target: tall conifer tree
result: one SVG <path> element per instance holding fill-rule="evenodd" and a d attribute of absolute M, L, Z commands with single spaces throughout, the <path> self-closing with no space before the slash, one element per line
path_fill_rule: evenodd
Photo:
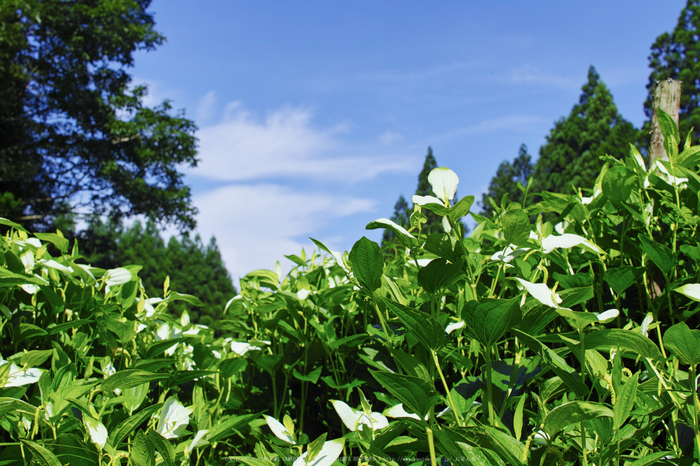
<path fill-rule="evenodd" d="M 579 103 L 574 106 L 569 116 L 558 121 L 547 137 L 547 143 L 540 148 L 540 156 L 534 168 L 533 192 L 546 191 L 562 193 L 571 193 L 574 188 L 591 188 L 603 165 L 600 157 L 607 154 L 619 159 L 629 154 L 629 143 L 637 141 L 637 133 L 633 125 L 620 115 L 613 101 L 612 95 L 600 78 L 594 67 L 590 66 L 588 74 L 588 79 L 582 90 Z"/>
<path fill-rule="evenodd" d="M 531 157 L 525 144 L 521 144 L 517 156 L 512 163 L 506 160 L 501 163 L 498 168 L 496 174 L 492 179 L 487 192 L 482 195 L 482 214 L 488 216 L 494 213 L 488 198 L 492 199 L 498 204 L 500 204 L 505 194 L 508 194 L 508 202 L 517 202 L 522 204 L 524 195 L 522 191 L 518 188 L 517 183 L 520 182 L 522 186 L 526 187 L 534 168 L 531 161 Z"/>
<path fill-rule="evenodd" d="M 695 142 L 700 136 L 700 0 L 688 0 L 686 7 L 682 10 L 677 24 L 672 33 L 664 33 L 659 36 L 651 47 L 651 54 L 649 58 L 649 65 L 652 70 L 647 87 L 649 94 L 644 105 L 645 113 L 648 119 L 642 132 L 645 142 L 644 147 L 648 147 L 649 134 L 652 111 L 652 91 L 655 83 L 662 80 L 675 79 L 682 80 L 679 124 L 682 138 L 694 127 Z"/>

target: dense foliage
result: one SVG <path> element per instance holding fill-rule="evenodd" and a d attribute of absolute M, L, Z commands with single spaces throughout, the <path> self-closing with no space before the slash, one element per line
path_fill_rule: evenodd
<path fill-rule="evenodd" d="M 190 310 L 190 319 L 195 323 L 213 327 L 220 321 L 224 305 L 236 292 L 231 278 L 223 262 L 216 240 L 212 237 L 206 247 L 198 234 L 191 238 L 189 235 L 173 236 L 165 243 L 156 224 L 150 220 L 143 226 L 138 220 L 130 227 L 126 228 L 115 222 L 103 222 L 98 218 L 93 218 L 86 229 L 80 233 L 79 240 L 80 250 L 86 263 L 100 268 L 107 269 L 130 265 L 142 265 L 139 275 L 147 296 L 157 296 L 162 290 L 164 281 L 168 276 L 172 288 L 184 293 L 197 295 L 205 306 Z M 184 309 L 184 304 L 178 303 L 171 306 L 172 310 L 181 313 Z"/>
<path fill-rule="evenodd" d="M 448 168 L 433 169 L 428 177 L 434 194 L 417 199 L 418 214 L 428 210 L 443 218 L 444 231 L 428 235 L 406 230 L 384 218 L 368 224 L 368 228 L 390 228 L 403 246 L 403 253 L 384 257 L 378 244 L 362 237 L 348 253 L 333 252 L 317 241 L 325 255 L 289 255 L 296 267 L 285 277 L 278 271 L 255 270 L 242 279 L 240 293 L 226 304 L 223 337 L 171 310 L 175 301 L 198 305 L 198 299 L 172 291 L 167 280 L 160 296 L 147 296 L 134 266 L 105 270 L 78 264 L 79 251 L 58 233 L 29 235 L 21 226 L 2 220 L 11 230 L 0 241 L 0 406 L 1 464 L 220 464 L 228 458 L 253 466 L 329 466 L 336 460 L 404 466 L 426 458 L 432 465 L 667 464 L 692 464 L 699 454 L 700 424 L 696 379 L 700 355 L 698 319 L 700 296 L 699 240 L 700 146 L 682 145 L 671 117 L 660 115 L 670 160 L 647 167 L 635 148 L 623 161 L 609 156 L 589 195 L 544 193 L 543 201 L 523 209 L 513 202 L 489 219 L 476 215 L 479 224 L 467 238 L 460 219 L 471 211 L 473 195 L 453 204 L 458 178 Z M 541 220 L 543 211 L 558 213 L 557 224 Z M 48 243 L 60 252 L 51 256 Z"/>
<path fill-rule="evenodd" d="M 184 186 L 178 167 L 196 165 L 195 125 L 180 113 L 174 113 L 167 101 L 152 109 L 143 104 L 147 89 L 143 86 L 133 87 L 127 69 L 132 65 L 135 51 L 155 49 L 164 40 L 154 29 L 153 17 L 147 11 L 151 0 L 1 0 L 0 5 L 0 186 L 0 215 L 35 229 L 46 229 L 54 225 L 55 217 L 74 212 L 79 206 L 100 213 L 108 212 L 115 217 L 144 214 L 158 221 L 174 223 L 185 229 L 193 228 L 196 210 L 191 203 L 189 187 Z"/>

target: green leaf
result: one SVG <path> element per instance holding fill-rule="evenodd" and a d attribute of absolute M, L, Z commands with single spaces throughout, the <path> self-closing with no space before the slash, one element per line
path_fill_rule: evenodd
<path fill-rule="evenodd" d="M 422 419 L 424 419 L 432 407 L 436 404 L 439 399 L 432 383 L 429 383 L 417 377 L 402 375 L 385 371 L 370 371 L 370 372 L 375 379 L 395 397 L 404 404 L 405 411 L 417 414 Z"/>
<path fill-rule="evenodd" d="M 695 329 L 691 330 L 683 321 L 669 328 L 664 334 L 663 341 L 665 346 L 679 359 L 681 363 L 695 366 L 700 363 L 700 330 Z"/>
<path fill-rule="evenodd" d="M 550 411 L 545 418 L 544 423 L 544 431 L 552 438 L 568 426 L 577 423 L 590 419 L 602 416 L 609 417 L 613 417 L 613 411 L 601 404 L 579 401 L 573 401 L 563 404 Z"/>
<path fill-rule="evenodd" d="M 211 428 L 207 436 L 209 443 L 214 443 L 223 438 L 232 436 L 233 433 L 241 433 L 237 430 L 254 419 L 259 419 L 260 414 L 256 413 L 252 414 L 237 416 L 223 417 L 219 419 L 219 423 L 217 423 L 215 427 Z"/>
<path fill-rule="evenodd" d="M 176 301 L 183 301 L 194 306 L 200 307 L 204 305 L 198 297 L 192 295 L 186 294 L 182 294 L 171 290 L 166 301 L 169 303 Z"/>
<path fill-rule="evenodd" d="M 62 236 L 55 233 L 35 233 L 34 237 L 35 236 L 43 242 L 48 242 L 52 244 L 63 254 L 67 254 L 68 250 L 70 244 L 68 240 Z"/>
<path fill-rule="evenodd" d="M 443 258 L 438 258 L 433 260 L 426 266 L 419 270 L 417 278 L 421 287 L 430 293 L 434 293 L 441 289 L 449 286 L 455 281 L 464 275 L 460 263 L 452 263 Z"/>
<path fill-rule="evenodd" d="M 302 374 L 296 370 L 293 371 L 293 376 L 299 380 L 304 381 L 310 382 L 316 384 L 322 372 L 323 367 L 319 365 L 319 367 L 315 369 L 311 372 L 305 375 Z"/>
<path fill-rule="evenodd" d="M 34 461 L 40 464 L 47 466 L 62 466 L 58 458 L 49 450 L 43 446 L 35 442 L 25 439 L 20 439 L 20 441 L 32 451 Z"/>
<path fill-rule="evenodd" d="M 450 209 L 449 214 L 449 218 L 454 222 L 456 222 L 468 214 L 470 209 L 474 202 L 475 198 L 472 194 L 461 199 Z"/>
<path fill-rule="evenodd" d="M 25 233 L 29 233 L 26 229 L 19 224 L 11 221 L 5 218 L 0 217 L 0 225 L 3 225 L 8 226 L 17 230 Z"/>
<path fill-rule="evenodd" d="M 483 302 L 473 301 L 467 302 L 462 312 L 462 317 L 466 324 L 465 332 L 470 336 L 486 346 L 490 347 L 521 321 L 522 315 L 519 304 L 521 299 L 520 297 L 516 297 L 509 300 L 500 299 L 484 300 Z"/>
<path fill-rule="evenodd" d="M 604 329 L 586 334 L 585 339 L 585 343 L 586 349 L 602 349 L 619 348 L 637 353 L 642 356 L 655 360 L 661 359 L 661 354 L 659 349 L 653 341 L 639 333 L 634 332 L 622 329 Z"/>
<path fill-rule="evenodd" d="M 652 239 L 645 235 L 639 234 L 638 238 L 640 239 L 642 249 L 652 261 L 664 274 L 668 274 L 673 268 L 675 264 L 674 256 L 671 250 L 666 246 L 656 242 Z"/>
<path fill-rule="evenodd" d="M 124 420 L 114 429 L 112 431 L 109 436 L 111 445 L 112 444 L 116 449 L 122 441 L 133 432 L 136 431 L 137 427 L 152 416 L 156 412 L 161 409 L 164 403 L 160 403 L 146 407 L 137 413 L 130 416 Z"/>
<path fill-rule="evenodd" d="M 428 349 L 437 350 L 445 345 L 445 331 L 439 323 L 430 315 L 424 312 L 417 311 L 385 299 L 383 299 L 384 304 L 394 313 L 398 316 L 401 321 L 412 334 Z"/>
<path fill-rule="evenodd" d="M 515 209 L 503 213 L 502 222 L 505 242 L 519 246 L 526 242 L 529 238 L 531 227 L 529 219 L 524 210 L 520 209 Z"/>
<path fill-rule="evenodd" d="M 417 244 L 417 239 L 401 226 L 397 224 L 393 221 L 385 218 L 381 218 L 367 224 L 366 229 L 369 230 L 380 229 L 382 228 L 391 230 L 395 234 L 397 239 L 405 246 L 410 248 Z"/>
<path fill-rule="evenodd" d="M 21 362 L 22 366 L 24 366 L 28 368 L 40 366 L 42 364 L 50 357 L 54 355 L 54 350 L 52 349 L 50 350 L 34 350 L 27 352 L 22 355 Z"/>
<path fill-rule="evenodd" d="M 603 194 L 607 196 L 613 204 L 617 205 L 627 200 L 630 196 L 637 182 L 637 177 L 635 173 L 621 165 L 615 165 L 606 172 L 603 177 L 602 184 Z"/>
<path fill-rule="evenodd" d="M 322 449 L 327 437 L 327 433 L 322 434 L 307 446 L 307 462 L 313 462 L 316 458 Z"/>
<path fill-rule="evenodd" d="M 369 291 L 373 292 L 381 286 L 381 278 L 384 264 L 381 249 L 378 244 L 370 240 L 363 236 L 361 239 L 354 244 L 350 253 L 349 257 L 354 275 L 362 286 Z"/>
<path fill-rule="evenodd" d="M 163 464 L 166 466 L 175 466 L 175 450 L 170 442 L 158 433 L 152 429 L 148 429 L 147 436 L 148 440 L 152 442 L 156 449 L 161 455 L 163 459 Z"/>
<path fill-rule="evenodd" d="M 696 145 L 686 149 L 681 152 L 678 157 L 678 164 L 686 168 L 693 169 L 700 163 L 700 145 Z"/>
<path fill-rule="evenodd" d="M 659 126 L 664 137 L 664 146 L 670 162 L 675 163 L 678 153 L 678 148 L 680 141 L 680 136 L 678 127 L 673 118 L 660 108 L 657 111 L 657 115 Z"/>
<path fill-rule="evenodd" d="M 116 388 L 125 389 L 137 386 L 146 383 L 169 378 L 169 374 L 154 373 L 136 369 L 121 370 L 109 377 L 102 383 L 101 388 L 104 393 L 111 395 Z"/>
<path fill-rule="evenodd" d="M 132 463 L 135 464 L 147 466 L 155 466 L 155 448 L 152 442 L 147 437 L 142 430 L 138 430 L 131 444 L 131 455 Z"/>
<path fill-rule="evenodd" d="M 625 466 L 645 466 L 655 464 L 657 464 L 658 460 L 667 456 L 671 458 L 675 458 L 675 455 L 673 451 L 663 451 L 661 452 L 649 453 L 645 455 L 641 458 L 632 462 L 626 464 Z"/>
<path fill-rule="evenodd" d="M 511 464 L 519 465 L 522 464 L 521 459 L 525 451 L 525 447 L 511 435 L 507 434 L 495 427 L 484 424 L 483 428 L 487 438 L 489 439 L 491 444 L 500 457 L 507 460 Z"/>
<path fill-rule="evenodd" d="M 636 399 L 640 373 L 637 372 L 626 382 L 619 393 L 617 393 L 616 402 L 613 408 L 613 415 L 614 429 L 618 432 L 629 416 L 634 406 Z"/>
<path fill-rule="evenodd" d="M 645 269 L 642 267 L 618 266 L 620 267 L 611 268 L 606 271 L 603 277 L 605 281 L 609 284 L 618 295 L 621 294 L 634 284 L 638 282 L 639 278 L 644 274 Z"/>
<path fill-rule="evenodd" d="M 542 359 L 571 391 L 578 396 L 583 397 L 588 395 L 588 388 L 581 380 L 580 376 L 572 367 L 568 365 L 564 359 L 551 349 L 532 336 L 525 333 L 517 329 L 512 329 L 511 332 L 530 348 L 540 354 Z M 586 346 L 588 347 L 588 341 L 586 338 Z"/>

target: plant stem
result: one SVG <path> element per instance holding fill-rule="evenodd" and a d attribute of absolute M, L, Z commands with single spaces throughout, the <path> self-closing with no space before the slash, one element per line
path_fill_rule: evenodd
<path fill-rule="evenodd" d="M 489 424 L 494 427 L 495 424 L 495 413 L 493 403 L 493 392 L 491 368 L 492 364 L 491 355 L 491 345 L 485 347 L 485 355 L 486 363 L 485 367 L 487 379 L 487 405 L 489 420 Z"/>
<path fill-rule="evenodd" d="M 431 459 L 431 465 L 433 466 L 437 466 L 437 463 L 435 449 L 434 445 L 433 432 L 431 428 L 430 427 L 426 427 L 426 432 L 428 440 Z"/>
<path fill-rule="evenodd" d="M 458 424 L 461 427 L 463 427 L 462 419 L 451 396 L 451 392 L 446 382 L 446 380 L 441 369 L 437 355 L 437 353 L 435 350 L 431 350 L 434 362 L 439 374 L 446 392 L 449 404 L 454 414 Z"/>

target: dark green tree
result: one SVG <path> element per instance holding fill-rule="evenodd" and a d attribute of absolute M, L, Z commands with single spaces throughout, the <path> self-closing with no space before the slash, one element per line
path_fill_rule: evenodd
<path fill-rule="evenodd" d="M 683 137 L 694 127 L 694 140 L 700 139 L 700 0 L 688 0 L 686 7 L 682 10 L 675 28 L 671 34 L 666 32 L 660 35 L 651 47 L 651 54 L 649 58 L 649 66 L 651 70 L 647 87 L 649 93 L 644 105 L 645 113 L 648 119 L 644 126 L 642 134 L 646 143 L 642 147 L 648 147 L 649 135 L 651 127 L 652 106 L 652 91 L 656 82 L 668 79 L 682 80 L 679 124 L 681 133 Z"/>
<path fill-rule="evenodd" d="M 144 225 L 137 221 L 130 228 L 124 228 L 113 220 L 104 223 L 98 218 L 93 218 L 87 229 L 82 232 L 78 238 L 81 252 L 85 258 L 86 262 L 94 266 L 107 269 L 127 265 L 139 265 L 143 267 L 139 274 L 147 294 L 151 296 L 162 296 L 164 280 L 170 276 L 170 288 L 178 292 L 197 296 L 205 306 L 198 308 L 176 302 L 171 309 L 178 314 L 186 307 L 193 321 L 213 327 L 221 317 L 225 305 L 236 293 L 230 275 L 226 269 L 214 237 L 205 247 L 198 234 L 193 238 L 186 234 L 178 238 L 174 236 L 166 243 L 162 238 L 156 224 L 150 220 Z"/>
<path fill-rule="evenodd" d="M 431 171 L 438 166 L 431 147 L 429 147 L 424 163 L 423 167 L 418 177 L 418 186 L 415 194 L 420 196 L 435 195 L 429 182 L 428 177 Z M 443 232 L 442 217 L 441 217 L 424 208 L 422 212 L 427 216 L 427 221 L 421 227 L 421 233 L 428 234 Z M 454 201 L 456 203 L 456 196 Z"/>
<path fill-rule="evenodd" d="M 412 212 L 409 208 L 409 206 L 403 195 L 400 196 L 394 208 L 394 213 L 390 219 L 392 221 L 408 230 L 410 227 L 410 216 Z M 382 240 L 382 247 L 395 242 L 395 236 L 394 232 L 385 228 Z"/>
<path fill-rule="evenodd" d="M 533 172 L 533 192 L 548 191 L 560 193 L 571 193 L 576 188 L 591 188 L 603 165 L 600 156 L 609 155 L 619 159 L 629 154 L 629 144 L 637 140 L 637 132 L 631 123 L 625 120 L 619 113 L 613 101 L 613 97 L 592 65 L 578 103 L 573 108 L 569 116 L 558 121 L 547 137 L 547 142 L 540 149 L 540 155 Z"/>
<path fill-rule="evenodd" d="M 154 29 L 153 16 L 147 12 L 151 0 L 0 0 L 0 166 L 0 214 L 35 230 L 50 229 L 56 217 L 81 207 L 100 213 L 109 212 L 115 218 L 139 214 L 186 229 L 194 228 L 196 208 L 192 207 L 189 188 L 184 185 L 178 167 L 196 165 L 195 125 L 180 112 L 174 113 L 167 101 L 152 109 L 142 104 L 147 91 L 142 85 L 134 87 L 127 71 L 133 64 L 134 53 L 140 50 L 152 50 L 165 40 Z"/>
<path fill-rule="evenodd" d="M 512 163 L 506 160 L 501 163 L 498 168 L 496 174 L 492 179 L 487 192 L 482 195 L 481 208 L 482 206 L 482 215 L 489 216 L 493 213 L 493 208 L 489 202 L 489 198 L 493 199 L 498 205 L 502 202 L 503 196 L 507 194 L 508 202 L 519 202 L 522 206 L 524 194 L 518 187 L 517 183 L 520 182 L 523 187 L 526 187 L 534 168 L 531 161 L 531 157 L 525 144 L 521 144 L 517 156 Z"/>

